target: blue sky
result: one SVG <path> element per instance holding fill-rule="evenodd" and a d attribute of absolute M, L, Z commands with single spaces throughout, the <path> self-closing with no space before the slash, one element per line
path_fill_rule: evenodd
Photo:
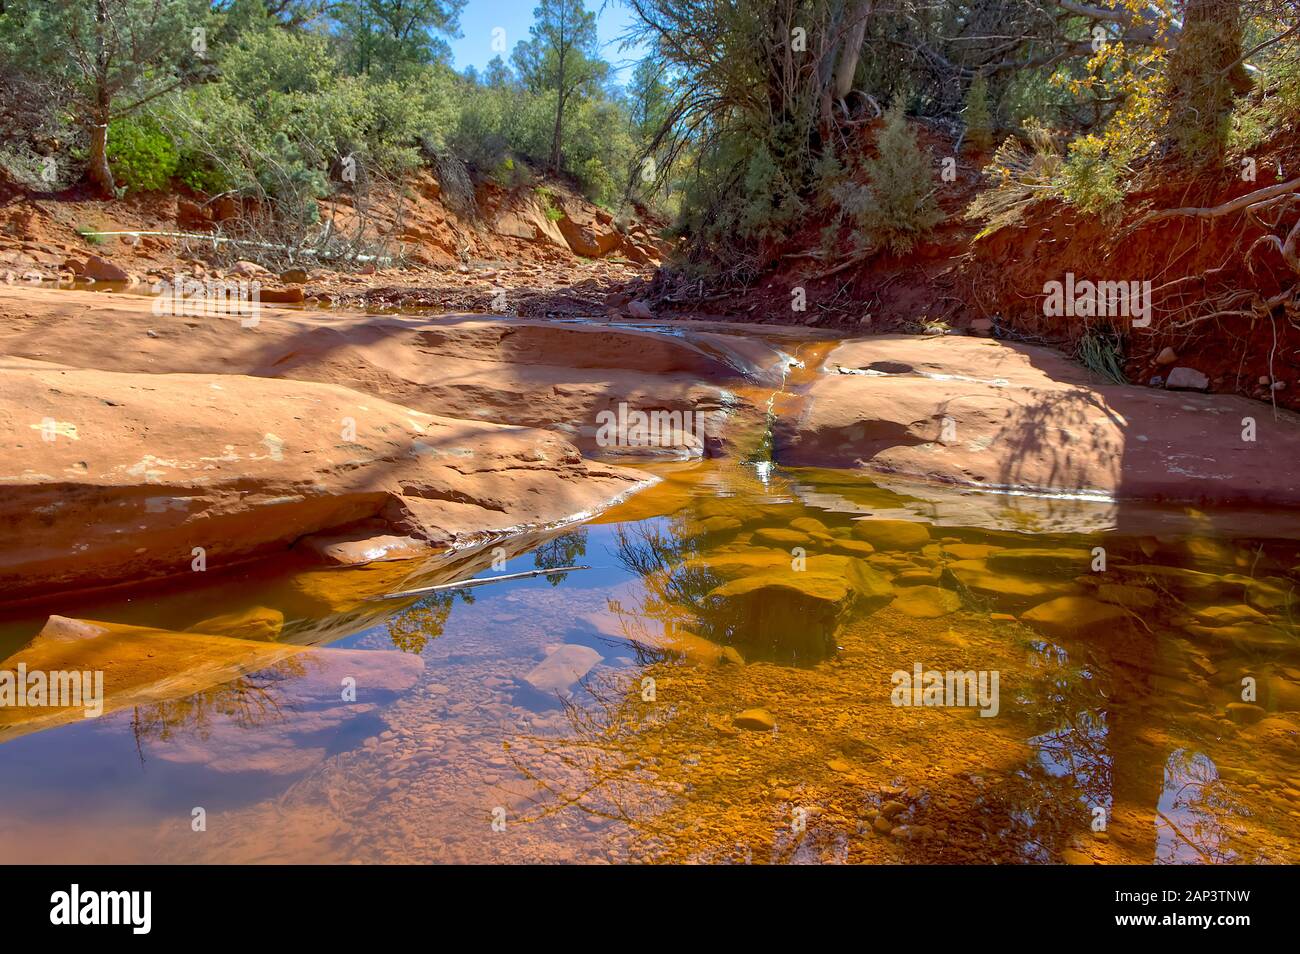
<path fill-rule="evenodd" d="M 519 41 L 527 38 L 537 0 L 468 0 L 460 18 L 462 37 L 448 41 L 453 52 L 455 69 L 462 70 L 469 64 L 481 69 L 498 53 L 492 49 L 492 30 L 497 27 L 504 28 L 507 53 L 502 57 L 509 62 L 509 53 Z M 618 74 L 617 82 L 623 84 L 629 79 L 639 53 L 634 50 L 620 52 L 617 40 L 632 20 L 630 10 L 617 0 L 608 0 L 602 5 L 602 0 L 587 0 L 587 8 L 598 13 L 597 28 L 603 57 L 613 65 Z"/>

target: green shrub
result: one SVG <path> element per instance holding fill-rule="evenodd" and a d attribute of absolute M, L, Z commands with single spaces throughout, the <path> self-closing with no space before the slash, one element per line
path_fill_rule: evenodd
<path fill-rule="evenodd" d="M 1125 157 L 1110 154 L 1101 140 L 1093 137 L 1085 137 L 1070 144 L 1067 158 L 1061 170 L 1061 187 L 1065 200 L 1081 210 L 1095 215 L 1112 214 L 1120 207 L 1126 193 L 1126 183 L 1129 173 Z"/>
<path fill-rule="evenodd" d="M 178 167 L 179 157 L 176 146 L 155 120 L 148 117 L 131 116 L 111 121 L 108 133 L 108 158 L 115 180 L 129 191 L 139 192 L 160 191 L 167 188 Z"/>
<path fill-rule="evenodd" d="M 864 243 L 899 253 L 907 252 L 944 218 L 937 204 L 932 158 L 919 144 L 905 117 L 901 104 L 896 104 L 887 111 L 876 140 L 876 154 L 861 165 L 868 180 L 864 187 L 851 182 L 843 184 L 838 191 L 842 210 L 850 218 Z"/>

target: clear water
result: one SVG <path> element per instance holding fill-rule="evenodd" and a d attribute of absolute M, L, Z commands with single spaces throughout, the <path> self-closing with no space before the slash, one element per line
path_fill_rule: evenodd
<path fill-rule="evenodd" d="M 0 628 L 0 653 L 18 653 L 51 614 L 148 628 L 116 631 L 97 651 L 75 647 L 65 659 L 109 666 L 107 714 L 37 724 L 31 710 L 5 710 L 0 727 L 0 860 L 126 862 L 925 862 L 1216 863 L 1300 861 L 1300 634 L 1293 617 L 1300 542 L 1251 534 L 1196 532 L 1195 513 L 1162 513 L 1131 533 L 1086 530 L 1097 504 L 1054 502 L 1051 534 L 996 531 L 853 475 L 708 462 L 654 466 L 664 481 L 595 521 L 523 543 L 503 567 L 488 551 L 436 565 L 388 564 L 329 570 L 283 562 L 246 567 L 195 589 L 170 588 L 15 610 Z M 998 714 L 985 718 L 974 706 L 895 706 L 893 673 L 926 670 L 999 673 Z M 829 552 L 841 578 L 860 560 L 898 596 L 918 584 L 945 615 L 911 616 L 892 598 L 800 597 L 801 582 L 826 570 Z M 1081 617 L 1031 625 L 1017 617 L 1053 594 L 1073 593 L 1096 605 L 1103 582 L 1137 605 L 1093 623 Z M 591 569 L 396 602 L 365 599 L 411 585 L 577 563 Z M 921 549 L 853 548 L 859 519 L 927 517 Z M 559 648 L 591 669 L 559 692 L 534 689 L 524 678 Z M 258 646 L 223 669 L 224 641 L 201 661 L 175 633 L 195 628 Z M 758 572 L 771 584 L 760 596 L 720 597 L 718 588 Z M 762 708 L 775 728 L 748 728 L 738 713 Z M 256 653 L 308 646 L 262 666 Z M 1133 570 L 1147 565 L 1197 571 L 1206 577 Z M 998 561 L 990 555 L 1026 547 L 1043 553 Z M 1021 504 L 980 498 L 986 514 Z M 1243 680 L 1254 679 L 1254 703 L 1242 702 Z M 1105 546 L 1106 571 L 1094 568 L 1096 545 Z"/>

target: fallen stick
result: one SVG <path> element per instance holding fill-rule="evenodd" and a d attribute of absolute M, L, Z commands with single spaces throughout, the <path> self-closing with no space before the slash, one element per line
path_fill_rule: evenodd
<path fill-rule="evenodd" d="M 504 581 L 590 569 L 590 566 L 576 565 L 549 569 L 539 569 L 495 576 L 434 585 L 395 593 L 366 597 L 368 601 L 396 599 L 435 592 L 470 588 Z"/>

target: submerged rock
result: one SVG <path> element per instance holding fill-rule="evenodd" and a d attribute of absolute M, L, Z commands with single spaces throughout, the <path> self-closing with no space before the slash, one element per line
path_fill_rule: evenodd
<path fill-rule="evenodd" d="M 948 564 L 947 569 L 964 586 L 978 594 L 991 597 L 1007 606 L 1028 605 L 1048 599 L 1078 593 L 1080 588 L 1073 582 L 1027 579 L 993 571 L 984 560 L 960 560 Z"/>
<path fill-rule="evenodd" d="M 755 531 L 752 538 L 753 543 L 787 550 L 796 547 L 809 547 L 814 541 L 809 534 L 791 529 L 765 527 Z"/>
<path fill-rule="evenodd" d="M 1147 610 L 1155 608 L 1159 603 L 1159 596 L 1156 592 L 1143 587 L 1123 584 L 1103 583 L 1097 587 L 1097 598 L 1105 602 L 1136 610 Z"/>
<path fill-rule="evenodd" d="M 590 647 L 577 644 L 563 644 L 555 649 L 540 663 L 522 677 L 522 683 L 538 693 L 552 697 L 552 701 L 568 695 L 573 687 L 602 659 L 601 654 Z"/>
<path fill-rule="evenodd" d="M 268 667 L 307 651 L 304 647 L 197 633 L 186 633 L 115 623 L 50 616 L 38 635 L 0 665 L 0 669 L 15 671 L 21 663 L 29 673 L 65 671 L 102 672 L 102 713 L 184 697 Z M 84 718 L 84 708 L 22 708 L 0 704 L 0 740 Z"/>
<path fill-rule="evenodd" d="M 836 577 L 804 572 L 747 576 L 718 587 L 708 595 L 709 621 L 715 635 L 747 648 L 746 657 L 755 655 L 780 661 L 811 663 L 833 654 L 835 635 L 854 602 L 856 594 L 847 581 Z"/>
<path fill-rule="evenodd" d="M 775 718 L 764 708 L 752 708 L 736 714 L 733 718 L 733 723 L 739 728 L 752 731 L 770 731 L 776 727 Z"/>
<path fill-rule="evenodd" d="M 1117 572 L 1127 581 L 1140 585 L 1145 585 L 1174 594 L 1183 598 L 1201 601 L 1210 601 L 1231 596 L 1241 597 L 1243 590 L 1242 583 L 1208 573 L 1176 567 L 1156 565 L 1133 565 L 1116 567 Z"/>
<path fill-rule="evenodd" d="M 853 537 L 871 544 L 877 551 L 906 551 L 919 550 L 931 541 L 929 529 L 923 524 L 901 520 L 869 518 L 855 521 L 852 527 Z"/>
<path fill-rule="evenodd" d="M 829 528 L 821 521 L 812 517 L 805 516 L 791 520 L 789 525 L 792 530 L 798 531 L 812 535 L 829 535 Z"/>
<path fill-rule="evenodd" d="M 1053 548 L 1015 548 L 998 550 L 989 554 L 987 561 L 990 567 L 999 572 L 1007 572 L 1015 575 L 1035 577 L 1072 577 L 1088 571 L 1093 558 L 1091 552 L 1085 549 L 1057 547 Z"/>
<path fill-rule="evenodd" d="M 889 607 L 912 617 L 919 618 L 936 618 L 951 614 L 961 608 L 961 601 L 957 594 L 949 590 L 927 585 L 919 585 L 901 589 Z"/>
<path fill-rule="evenodd" d="M 825 543 L 825 548 L 829 553 L 854 557 L 870 557 L 875 553 L 875 549 L 869 542 L 858 540 L 833 538 Z"/>
<path fill-rule="evenodd" d="M 1054 638 L 1085 637 L 1108 634 L 1131 621 L 1130 613 L 1121 607 L 1082 596 L 1066 596 L 1054 599 L 1034 607 L 1021 615 L 1021 621 Z"/>
<path fill-rule="evenodd" d="M 1257 623 L 1239 623 L 1225 626 L 1211 626 L 1189 625 L 1184 628 L 1191 635 L 1214 642 L 1231 645 L 1245 652 L 1265 651 L 1294 650 L 1297 646 L 1297 641 L 1294 636 L 1274 626 Z"/>
<path fill-rule="evenodd" d="M 1252 579 L 1245 583 L 1245 600 L 1250 606 L 1268 613 L 1284 613 L 1300 606 L 1300 594 L 1295 583 L 1284 578 L 1276 577 Z"/>
<path fill-rule="evenodd" d="M 236 638 L 269 641 L 276 640 L 282 631 L 285 619 L 283 612 L 276 608 L 257 606 L 203 620 L 188 627 L 186 631 Z"/>
<path fill-rule="evenodd" d="M 1239 604 L 1224 606 L 1211 606 L 1198 609 L 1193 611 L 1192 616 L 1200 624 L 1213 627 L 1233 625 L 1240 623 L 1267 623 L 1268 618 L 1258 610 L 1248 605 Z"/>

